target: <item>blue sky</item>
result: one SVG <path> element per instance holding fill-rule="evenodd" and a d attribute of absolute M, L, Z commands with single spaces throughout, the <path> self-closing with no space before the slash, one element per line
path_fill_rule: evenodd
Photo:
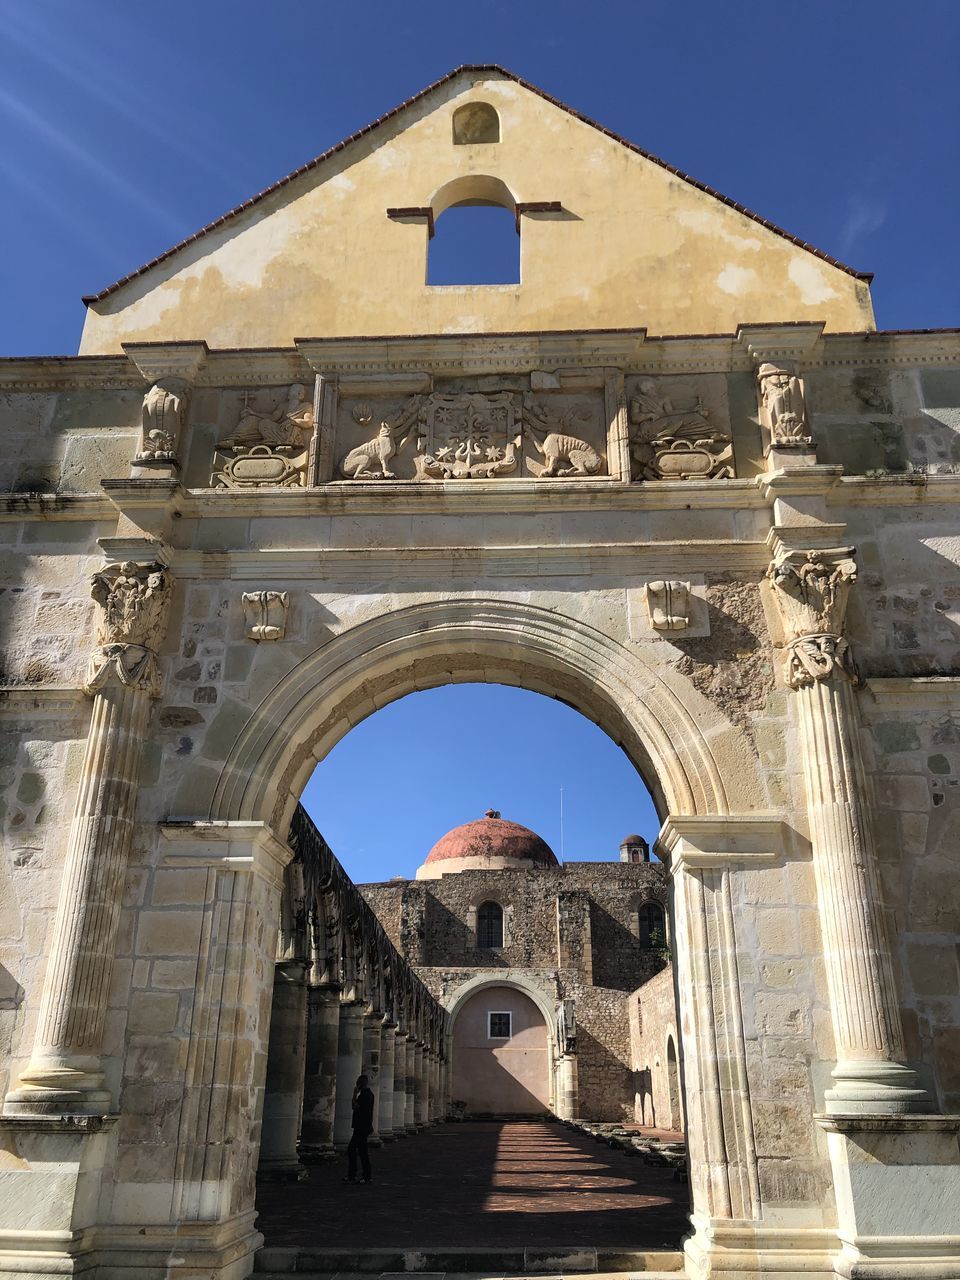
<path fill-rule="evenodd" d="M 82 323 L 81 294 L 98 291 L 463 62 L 498 62 L 590 116 L 850 265 L 876 273 L 874 296 L 880 328 L 958 326 L 960 158 L 956 68 L 960 59 L 960 4 L 949 0 L 783 0 L 770 4 L 635 0 L 499 0 L 338 3 L 300 0 L 147 0 L 0 0 L 0 354 L 73 353 Z M 323 765 L 325 785 L 315 816 L 358 879 L 410 871 L 441 831 L 493 804 L 559 845 L 559 786 L 567 797 L 566 856 L 611 856 L 627 828 L 655 829 L 641 786 L 617 748 L 574 712 L 537 695 L 470 687 L 416 695 L 378 714 L 352 733 Z M 448 252 L 454 271 L 464 243 L 453 238 Z"/>

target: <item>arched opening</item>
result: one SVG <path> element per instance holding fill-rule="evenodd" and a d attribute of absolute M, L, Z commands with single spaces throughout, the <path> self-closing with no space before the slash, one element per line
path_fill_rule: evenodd
<path fill-rule="evenodd" d="M 502 907 L 498 903 L 491 901 L 486 901 L 479 906 L 477 913 L 477 947 L 482 950 L 502 949 L 504 942 L 504 915 Z"/>
<path fill-rule="evenodd" d="M 470 175 L 453 180 L 438 191 L 431 202 L 434 218 L 434 234 L 428 244 L 427 284 L 436 286 L 463 285 L 518 284 L 521 278 L 520 231 L 514 196 L 501 180 L 483 175 Z"/>
<path fill-rule="evenodd" d="M 673 1035 L 669 1035 L 667 1040 L 666 1059 L 670 1113 L 669 1128 L 680 1132 L 684 1127 L 682 1109 L 679 1070 L 676 1046 Z"/>
<path fill-rule="evenodd" d="M 391 612 L 350 628 L 325 643 L 272 686 L 229 750 L 209 808 L 214 827 L 227 822 L 239 832 L 264 822 L 282 831 L 317 760 L 323 761 L 351 729 L 410 692 L 480 681 L 546 693 L 577 709 L 602 728 L 649 783 L 659 814 L 725 814 L 733 803 L 739 811 L 757 806 L 757 790 L 747 770 L 723 778 L 714 754 L 734 731 L 701 700 L 694 715 L 677 688 L 653 673 L 640 653 L 608 640 L 590 626 L 553 609 L 471 596 L 468 600 L 441 600 Z M 605 1064 L 595 1051 L 598 1027 L 577 1007 L 543 1016 L 548 1025 L 555 1107 L 562 1096 L 581 1109 L 589 1092 L 577 1078 Z M 581 893 L 554 902 L 553 914 L 542 912 L 545 934 L 566 950 L 555 952 L 556 969 L 588 963 L 590 913 Z M 438 794 L 408 745 L 389 765 L 406 779 L 410 803 L 422 807 Z M 362 774 L 367 809 L 381 806 L 381 775 L 368 761 Z M 553 784 L 555 755 L 548 753 L 533 762 L 537 792 Z M 396 1066 L 396 1080 L 420 1078 L 415 1046 L 405 1044 L 405 1067 Z M 611 851 L 618 874 L 650 874 L 651 864 L 625 867 Z M 407 879 L 403 892 L 414 900 L 426 887 Z M 714 1118 L 697 1114 L 697 1133 L 710 1133 Z M 629 1063 L 621 1059 L 632 1108 L 633 1084 Z M 414 951 L 430 932 L 408 931 Z M 506 974 L 488 973 L 485 981 L 505 986 Z M 699 1109 L 713 1105 L 714 1094 L 700 1093 Z M 608 1088 L 595 1094 L 600 1105 L 612 1094 Z M 396 1063 L 401 1063 L 401 1037 L 397 1036 Z M 411 1002 L 393 998 L 394 1011 Z"/>
<path fill-rule="evenodd" d="M 486 986 L 468 996 L 451 1017 L 452 1075 L 451 1098 L 456 1114 L 472 1116 L 487 1115 L 544 1115 L 552 1109 L 550 1035 L 544 1015 L 530 997 L 512 984 Z"/>
<path fill-rule="evenodd" d="M 501 139 L 499 114 L 491 104 L 483 102 L 469 102 L 454 110 L 452 121 L 453 141 L 455 145 L 472 145 L 498 143 Z"/>
<path fill-rule="evenodd" d="M 658 903 L 648 901 L 639 904 L 636 915 L 637 919 L 637 936 L 641 946 L 648 949 L 662 949 L 666 944 L 666 918 L 664 910 Z"/>

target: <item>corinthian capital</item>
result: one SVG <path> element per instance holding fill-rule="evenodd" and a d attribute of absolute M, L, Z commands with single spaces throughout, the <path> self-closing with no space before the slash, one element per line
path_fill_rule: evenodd
<path fill-rule="evenodd" d="M 855 682 L 859 681 L 848 644 L 843 635 L 849 592 L 858 575 L 852 548 L 836 548 L 825 551 L 789 552 L 771 562 L 768 573 L 789 653 L 786 674 L 787 683 L 795 689 L 837 675 Z"/>
<path fill-rule="evenodd" d="M 125 685 L 141 688 L 155 696 L 159 693 L 160 681 L 156 652 L 165 632 L 172 580 L 168 571 L 159 563 L 124 562 L 110 565 L 93 575 L 91 593 L 101 610 L 98 622 L 97 650 L 91 657 L 86 680 L 87 691 L 94 693 L 114 677 Z"/>

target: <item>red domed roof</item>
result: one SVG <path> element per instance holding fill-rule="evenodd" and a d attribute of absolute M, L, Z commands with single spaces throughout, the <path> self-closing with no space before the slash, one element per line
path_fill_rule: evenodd
<path fill-rule="evenodd" d="M 438 840 L 427 856 L 426 863 L 436 863 L 443 860 L 475 858 L 479 859 L 506 858 L 519 860 L 542 866 L 557 866 L 558 862 L 552 850 L 536 833 L 521 825 L 501 818 L 499 812 L 489 809 L 483 818 L 454 828 Z"/>

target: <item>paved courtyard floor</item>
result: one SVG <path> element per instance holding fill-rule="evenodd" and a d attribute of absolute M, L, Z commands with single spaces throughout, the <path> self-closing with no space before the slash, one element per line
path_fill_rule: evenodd
<path fill-rule="evenodd" d="M 653 1167 L 555 1123 L 490 1121 L 442 1125 L 372 1151 L 373 1181 L 370 1185 L 344 1184 L 345 1158 L 312 1167 L 308 1181 L 293 1185 L 262 1185 L 258 1192 L 259 1226 L 267 1246 L 334 1249 L 433 1248 L 520 1248 L 677 1249 L 688 1229 L 688 1188 L 674 1180 L 670 1169 Z"/>

